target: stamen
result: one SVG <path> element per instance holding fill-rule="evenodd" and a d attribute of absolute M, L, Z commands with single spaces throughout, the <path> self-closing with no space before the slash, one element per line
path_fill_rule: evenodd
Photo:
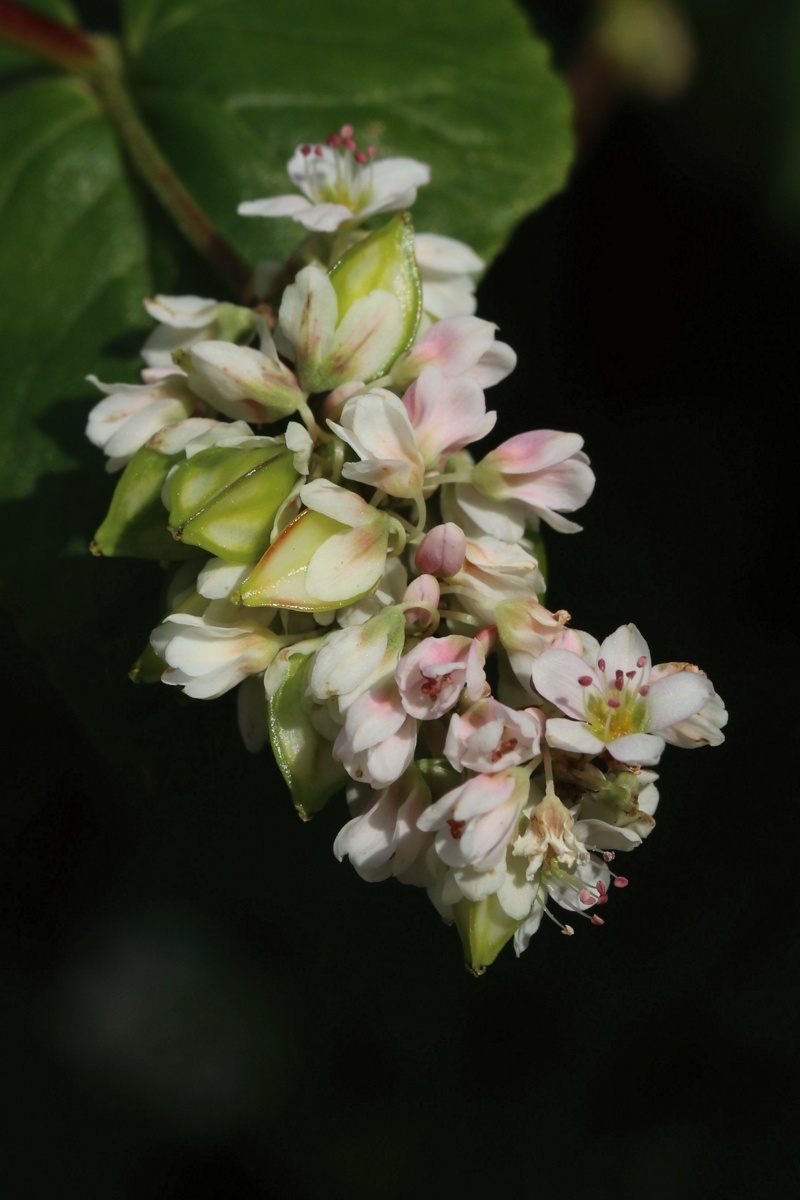
<path fill-rule="evenodd" d="M 607 863 L 615 860 L 615 851 L 606 851 L 602 853 L 603 860 Z"/>
<path fill-rule="evenodd" d="M 355 152 L 357 143 L 352 137 L 345 137 L 344 140 L 344 145 L 348 151 Z"/>
<path fill-rule="evenodd" d="M 301 147 L 301 153 L 307 157 L 311 152 L 311 145 L 306 144 Z"/>
<path fill-rule="evenodd" d="M 615 670 L 615 682 L 614 686 L 618 691 L 622 691 L 624 687 L 624 672 L 620 669 Z"/>
<path fill-rule="evenodd" d="M 364 165 L 367 161 L 367 157 L 364 153 L 360 151 L 356 151 L 354 154 L 354 158 L 356 162 L 360 165 Z"/>
<path fill-rule="evenodd" d="M 619 699 L 615 697 L 610 697 L 607 701 L 608 707 L 616 709 L 620 707 L 621 703 Z"/>
<path fill-rule="evenodd" d="M 646 665 L 647 661 L 647 656 L 643 655 L 638 658 L 636 663 L 637 667 L 641 669 Z"/>
<path fill-rule="evenodd" d="M 591 685 L 593 681 L 591 676 L 585 675 L 578 678 L 579 685 L 586 687 Z"/>
<path fill-rule="evenodd" d="M 343 124 L 340 131 L 342 139 L 352 138 L 354 130 L 353 126 L 350 124 Z"/>
<path fill-rule="evenodd" d="M 592 914 L 590 918 L 592 924 L 597 926 L 601 926 L 605 924 L 605 921 L 596 914 Z"/>
<path fill-rule="evenodd" d="M 614 886 L 618 888 L 623 888 L 628 886 L 629 881 L 626 877 L 622 876 L 614 876 Z"/>
<path fill-rule="evenodd" d="M 454 840 L 460 840 L 466 824 L 466 821 L 460 821 L 455 819 L 451 819 L 447 821 L 449 829 Z"/>
<path fill-rule="evenodd" d="M 632 670 L 625 673 L 626 674 L 626 678 L 631 679 L 635 678 L 636 674 L 636 670 Z"/>
<path fill-rule="evenodd" d="M 559 920 L 550 912 L 549 908 L 545 905 L 544 910 L 544 914 L 559 927 L 562 933 L 568 936 L 574 936 L 574 930 L 572 926 L 563 923 Z"/>
<path fill-rule="evenodd" d="M 367 155 L 371 161 L 375 156 L 375 148 L 373 144 L 369 144 L 367 148 Z"/>
<path fill-rule="evenodd" d="M 342 140 L 340 134 L 332 133 L 326 138 L 327 145 L 337 150 L 341 145 Z"/>
<path fill-rule="evenodd" d="M 316 145 L 313 150 L 314 155 L 318 157 L 322 157 L 323 153 L 323 149 L 320 145 Z"/>
<path fill-rule="evenodd" d="M 650 685 L 643 685 L 639 690 L 639 694 L 642 696 L 648 696 L 650 689 Z"/>
<path fill-rule="evenodd" d="M 598 669 L 604 672 L 606 668 L 606 663 L 604 659 L 598 659 Z"/>

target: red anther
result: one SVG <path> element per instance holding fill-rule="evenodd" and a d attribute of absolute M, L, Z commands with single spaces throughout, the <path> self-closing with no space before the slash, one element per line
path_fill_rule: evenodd
<path fill-rule="evenodd" d="M 353 134 L 354 130 L 352 124 L 343 124 L 340 131 L 342 138 L 351 138 Z"/>
<path fill-rule="evenodd" d="M 588 888 L 583 888 L 579 894 L 579 898 L 582 903 L 588 906 L 593 905 L 596 901 L 596 897 L 592 894 Z"/>
<path fill-rule="evenodd" d="M 615 858 L 615 852 L 611 851 L 605 851 L 602 856 L 605 862 L 612 862 Z M 598 883 L 598 887 L 604 889 L 604 885 Z"/>
<path fill-rule="evenodd" d="M 615 683 L 614 685 L 617 690 L 623 690 L 624 684 L 624 675 L 622 670 L 617 670 L 615 673 Z"/>
<path fill-rule="evenodd" d="M 355 161 L 361 165 L 365 164 L 367 161 L 367 157 L 364 153 L 360 151 L 356 151 L 354 154 Z"/>
<path fill-rule="evenodd" d="M 625 877 L 621 876 L 617 876 L 614 880 L 614 886 L 618 888 L 624 888 L 628 886 L 629 880 Z"/>
<path fill-rule="evenodd" d="M 606 663 L 604 659 L 600 658 L 602 659 L 598 659 L 598 667 L 600 671 L 605 671 L 606 667 Z"/>
<path fill-rule="evenodd" d="M 636 671 L 632 670 L 625 673 L 627 678 L 629 679 L 633 679 L 636 675 Z"/>
<path fill-rule="evenodd" d="M 605 924 L 604 920 L 596 914 L 592 914 L 590 918 L 592 924 L 597 926 L 601 926 Z"/>
<path fill-rule="evenodd" d="M 600 879 L 596 886 L 598 893 L 601 898 L 607 895 L 605 884 Z M 613 852 L 610 852 L 612 859 L 614 856 Z"/>
<path fill-rule="evenodd" d="M 569 925 L 564 925 L 561 930 L 562 934 L 569 936 L 574 936 L 574 928 Z"/>
<path fill-rule="evenodd" d="M 315 145 L 313 152 L 315 156 L 320 157 L 323 155 L 323 148 L 319 145 Z"/>
<path fill-rule="evenodd" d="M 326 140 L 328 146 L 335 148 L 338 148 L 341 144 L 341 137 L 337 134 L 333 133 L 329 134 Z"/>
<path fill-rule="evenodd" d="M 375 155 L 375 148 L 373 144 L 369 144 L 367 148 L 367 154 L 370 159 L 373 159 Z"/>
<path fill-rule="evenodd" d="M 646 665 L 647 658 L 644 654 L 638 658 L 636 663 L 637 667 L 641 669 Z"/>
<path fill-rule="evenodd" d="M 451 834 L 454 840 L 460 840 L 464 830 L 466 823 L 465 821 L 459 821 L 451 818 L 447 823 L 450 829 Z"/>
<path fill-rule="evenodd" d="M 650 689 L 650 685 L 645 685 L 639 689 L 639 694 L 642 696 L 648 696 Z"/>
<path fill-rule="evenodd" d="M 356 143 L 354 139 L 350 137 L 346 137 L 344 140 L 344 145 L 346 149 L 352 152 L 356 150 Z"/>
<path fill-rule="evenodd" d="M 304 156 L 308 156 L 311 152 L 311 145 L 306 144 L 301 147 L 301 152 Z"/>
<path fill-rule="evenodd" d="M 593 683 L 592 676 L 584 675 L 580 677 L 579 676 L 578 681 L 581 686 L 589 686 Z"/>
<path fill-rule="evenodd" d="M 620 707 L 620 700 L 614 697 L 610 697 L 607 702 L 608 707 L 616 709 Z"/>

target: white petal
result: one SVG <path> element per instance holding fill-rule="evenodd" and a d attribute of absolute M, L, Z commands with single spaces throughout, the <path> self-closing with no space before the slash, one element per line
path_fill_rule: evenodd
<path fill-rule="evenodd" d="M 665 740 L 661 737 L 656 735 L 643 733 L 633 733 L 610 741 L 606 748 L 613 757 L 622 762 L 647 766 L 657 764 L 665 747 Z"/>
<path fill-rule="evenodd" d="M 144 299 L 144 306 L 149 315 L 166 325 L 183 329 L 199 329 L 208 325 L 214 320 L 219 303 L 217 300 L 190 295 L 179 296 L 157 295 L 151 299 Z"/>
<path fill-rule="evenodd" d="M 599 755 L 608 747 L 590 731 L 587 725 L 564 718 L 548 718 L 546 732 L 546 740 L 550 746 L 583 754 Z"/>
<path fill-rule="evenodd" d="M 558 706 L 561 710 L 579 721 L 586 720 L 586 696 L 589 691 L 600 686 L 600 681 L 591 667 L 579 655 L 567 650 L 554 649 L 545 651 L 533 664 L 531 672 L 534 686 L 539 694 Z M 587 686 L 578 682 L 587 678 L 592 682 Z"/>
<path fill-rule="evenodd" d="M 275 217 L 288 216 L 298 219 L 299 214 L 311 209 L 311 202 L 305 197 L 291 194 L 240 203 L 237 209 L 238 215 L 249 216 Z"/>
<path fill-rule="evenodd" d="M 705 676 L 692 672 L 680 672 L 660 679 L 651 684 L 649 693 L 646 698 L 649 727 L 653 731 L 665 729 L 699 712 L 713 695 L 713 686 Z"/>

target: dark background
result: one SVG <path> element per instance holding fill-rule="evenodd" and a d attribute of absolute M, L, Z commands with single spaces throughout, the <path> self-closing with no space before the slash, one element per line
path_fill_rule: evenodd
<path fill-rule="evenodd" d="M 693 85 L 666 106 L 642 96 L 600 93 L 570 187 L 522 226 L 480 287 L 480 311 L 520 353 L 518 371 L 488 397 L 501 410 L 501 436 L 540 426 L 580 430 L 599 479 L 579 536 L 549 538 L 550 602 L 601 638 L 625 621 L 637 623 L 657 660 L 688 659 L 706 668 L 732 713 L 723 748 L 664 754 L 658 831 L 626 865 L 631 887 L 613 897 L 604 929 L 581 927 L 573 940 L 544 927 L 518 962 L 509 948 L 480 981 L 464 972 L 456 933 L 443 927 L 423 894 L 392 883 L 370 887 L 329 851 L 342 815 L 335 805 L 306 827 L 298 822 L 267 759 L 240 750 L 231 699 L 193 705 L 166 688 L 132 689 L 131 719 L 149 721 L 153 736 L 196 747 L 196 776 L 168 795 L 140 787 L 98 755 L 34 656 L 5 628 L 3 660 L 10 706 L 3 827 L 6 864 L 4 1076 L 12 1109 L 5 1123 L 17 1196 L 181 1199 L 507 1193 L 532 1199 L 655 1200 L 793 1196 L 796 1185 L 797 961 L 794 824 L 798 657 L 792 597 L 794 439 L 800 273 L 795 229 L 764 183 L 772 149 L 767 86 L 744 95 L 736 83 L 734 50 L 750 33 L 701 3 L 693 17 L 700 61 Z M 588 5 L 530 4 L 567 67 L 579 59 Z M 133 587 L 152 606 L 154 580 L 142 564 L 101 563 L 110 604 Z M 140 648 L 141 630 L 113 629 L 109 669 L 124 673 Z"/>

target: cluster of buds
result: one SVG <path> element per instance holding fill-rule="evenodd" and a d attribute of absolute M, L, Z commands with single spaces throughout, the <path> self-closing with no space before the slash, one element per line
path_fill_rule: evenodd
<path fill-rule="evenodd" d="M 514 370 L 515 354 L 475 312 L 474 277 L 484 264 L 470 248 L 450 238 L 414 232 L 408 210 L 430 170 L 412 159 L 375 159 L 373 148 L 359 150 L 349 125 L 320 146 L 299 146 L 287 167 L 301 193 L 242 204 L 243 215 L 291 217 L 311 231 L 292 257 L 293 275 L 274 263 L 261 270 L 266 297 L 252 309 L 192 296 L 159 296 L 145 304 L 159 325 L 146 341 L 141 385 L 95 383 L 106 395 L 91 412 L 87 433 L 121 477 L 92 547 L 100 555 L 135 555 L 162 560 L 170 568 L 169 607 L 132 672 L 137 680 L 160 680 L 204 700 L 238 687 L 240 727 L 249 750 L 269 742 L 298 812 L 306 819 L 343 791 L 350 811 L 333 847 L 367 881 L 394 879 L 425 888 L 443 919 L 458 926 L 469 968 L 480 973 L 510 939 L 521 954 L 545 914 L 569 935 L 575 915 L 602 926 L 608 897 L 628 882 L 609 865 L 649 835 L 658 798 L 654 771 L 667 742 L 686 747 L 721 743 L 726 710 L 704 673 L 685 663 L 654 664 L 636 627 L 624 624 L 601 643 L 540 603 L 546 585 L 537 558 L 542 523 L 564 533 L 580 529 L 569 517 L 592 493 L 594 477 L 579 434 L 548 429 L 518 434 L 479 458 L 473 448 L 495 425 L 484 392 Z M 369 230 L 362 222 L 393 211 L 397 213 Z"/>

